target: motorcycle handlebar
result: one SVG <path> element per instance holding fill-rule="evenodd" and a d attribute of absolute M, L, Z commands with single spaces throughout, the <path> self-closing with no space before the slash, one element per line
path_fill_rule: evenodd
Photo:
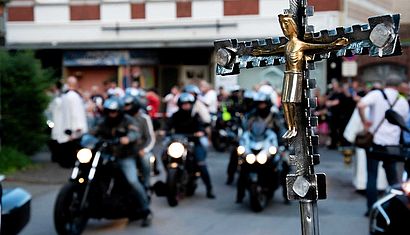
<path fill-rule="evenodd" d="M 175 138 L 182 137 L 190 139 L 193 138 L 199 138 L 202 136 L 196 136 L 193 134 L 180 134 L 170 133 L 165 135 L 167 136 L 165 137 L 171 138 L 169 139 Z"/>
<path fill-rule="evenodd" d="M 104 147 L 102 148 L 106 147 L 118 145 L 120 144 L 120 138 L 118 137 L 116 137 L 112 139 L 101 139 L 97 145 L 95 146 Z"/>

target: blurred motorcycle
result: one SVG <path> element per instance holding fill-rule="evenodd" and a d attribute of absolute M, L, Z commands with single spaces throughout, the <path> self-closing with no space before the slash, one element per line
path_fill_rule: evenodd
<path fill-rule="evenodd" d="M 57 233 L 61 235 L 77 235 L 82 233 L 86 226 L 89 218 L 105 219 L 129 218 L 131 221 L 142 218 L 141 207 L 135 199 L 136 194 L 124 176 L 118 164 L 116 157 L 112 156 L 111 151 L 111 147 L 119 144 L 119 138 L 108 140 L 98 139 L 92 135 L 86 134 L 81 138 L 81 146 L 84 147 L 77 152 L 77 160 L 73 169 L 69 182 L 65 184 L 59 192 L 54 207 L 54 223 Z"/>
<path fill-rule="evenodd" d="M 28 192 L 21 188 L 7 188 L 3 189 L 0 183 L 0 191 L 1 201 L 0 205 L 1 217 L 0 223 L 1 231 L 0 233 L 4 235 L 15 235 L 19 233 L 28 223 L 30 219 L 31 203 L 31 196 Z M 4 176 L 0 174 L 0 182 L 4 180 Z"/>
<path fill-rule="evenodd" d="M 194 160 L 194 143 L 189 140 L 189 136 L 185 135 L 175 134 L 165 139 L 166 147 L 163 154 L 163 161 L 167 174 L 165 185 L 159 185 L 162 183 L 158 182 L 153 188 L 158 196 L 166 196 L 168 203 L 171 207 L 177 206 L 179 201 L 185 196 L 192 196 L 195 192 L 197 185 L 197 179 L 199 175 L 199 170 L 198 170 Z"/>
<path fill-rule="evenodd" d="M 240 141 L 240 145 L 237 149 L 239 172 L 239 177 L 237 187 L 237 202 L 240 203 L 245 195 L 245 191 L 248 191 L 251 209 L 256 212 L 262 211 L 273 197 L 275 190 L 284 182 L 283 178 L 286 174 L 284 167 L 286 164 L 282 156 L 283 148 L 278 146 L 277 137 L 275 133 L 271 130 L 264 127 L 257 131 L 256 128 L 252 128 L 253 130 L 245 132 Z"/>
<path fill-rule="evenodd" d="M 233 116 L 225 111 L 227 110 L 223 110 L 213 117 L 211 138 L 212 144 L 215 149 L 220 152 L 226 151 L 229 147 L 233 145 L 237 145 L 240 137 L 243 133 L 241 122 L 241 118 L 239 113 L 237 113 Z"/>

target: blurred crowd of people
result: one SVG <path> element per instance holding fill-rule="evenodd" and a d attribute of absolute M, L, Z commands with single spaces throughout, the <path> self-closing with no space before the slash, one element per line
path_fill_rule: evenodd
<path fill-rule="evenodd" d="M 357 163 L 355 167 L 356 171 L 352 181 L 358 183 L 364 178 L 367 203 L 367 207 L 364 215 L 368 216 L 373 206 L 376 202 L 378 198 L 378 175 L 380 162 L 384 169 L 388 185 L 393 186 L 399 182 L 396 166 L 396 162 L 391 160 L 386 146 L 396 146 L 401 149 L 400 144 L 410 143 L 399 127 L 392 124 L 386 120 L 387 110 L 392 110 L 409 125 L 409 84 L 396 75 L 391 74 L 383 80 L 383 83 L 375 82 L 371 84 L 363 84 L 356 81 L 349 83 L 340 83 L 334 79 L 331 83 L 328 92 L 322 95 L 317 90 L 318 101 L 318 105 L 315 111 L 319 119 L 318 132 L 325 141 L 329 149 L 345 148 L 348 146 L 352 146 L 356 147 Z M 370 147 L 364 147 L 363 152 L 355 144 L 355 139 L 358 133 L 368 132 L 372 134 L 373 138 L 370 143 Z M 323 138 L 328 135 L 328 140 Z M 363 158 L 365 163 L 361 164 Z M 366 156 L 361 155 L 362 152 Z"/>
<path fill-rule="evenodd" d="M 155 88 L 147 89 L 141 88 L 138 81 L 133 81 L 130 87 L 123 89 L 117 85 L 116 81 L 108 82 L 103 89 L 97 85 L 93 85 L 90 90 L 80 91 L 75 77 L 69 77 L 65 84 L 57 83 L 51 92 L 53 99 L 48 110 L 48 119 L 59 119 L 63 116 L 67 118 L 71 115 L 65 115 L 63 106 L 64 97 L 77 97 L 69 99 L 65 103 L 84 101 L 87 125 L 79 124 L 81 126 L 65 126 L 63 130 L 53 129 L 52 139 L 62 142 L 66 142 L 67 134 L 62 134 L 66 128 L 72 130 L 79 135 L 90 127 L 95 126 L 103 111 L 102 105 L 105 99 L 113 96 L 121 98 L 128 94 L 140 97 L 142 106 L 152 120 L 155 130 L 160 130 L 162 118 L 169 118 L 178 110 L 177 101 L 183 89 L 176 85 L 171 88 L 168 94 L 163 97 L 160 96 Z M 314 90 L 317 98 L 317 105 L 315 112 L 319 121 L 317 131 L 321 138 L 321 145 L 326 146 L 330 149 L 336 149 L 341 146 L 349 146 L 350 144 L 342 135 L 359 100 L 371 90 L 382 88 L 382 84 L 377 82 L 370 84 L 361 83 L 357 81 L 345 82 L 340 82 L 335 79 L 329 83 L 326 91 L 322 91 L 318 88 Z M 195 112 L 199 112 L 203 122 L 209 124 L 211 116 L 225 109 L 231 114 L 240 113 L 245 113 L 249 105 L 248 100 L 257 92 L 269 94 L 274 108 L 279 110 L 281 106 L 280 95 L 269 83 L 265 81 L 248 90 L 242 89 L 239 85 L 232 87 L 228 91 L 223 87 L 219 87 L 217 91 L 206 81 L 200 81 L 190 90 L 200 101 L 198 105 L 203 107 L 194 107 Z M 399 92 L 407 98 L 409 91 L 409 85 L 403 82 L 399 87 Z M 80 116 L 82 112 L 74 111 L 69 112 Z"/>
<path fill-rule="evenodd" d="M 328 85 L 326 91 L 322 91 L 318 88 L 314 90 L 317 98 L 317 107 L 314 112 L 318 116 L 319 124 L 316 130 L 321 137 L 320 141 L 322 146 L 326 146 L 330 149 L 336 149 L 341 146 L 348 146 L 351 144 L 343 137 L 343 133 L 360 98 L 365 96 L 369 91 L 377 89 L 382 89 L 383 85 L 379 82 L 369 83 L 365 83 L 357 81 L 343 82 L 333 79 Z M 141 98 L 145 96 L 145 102 L 149 116 L 153 119 L 155 130 L 159 129 L 161 125 L 160 121 L 162 117 L 170 117 L 178 110 L 177 101 L 180 94 L 184 88 L 176 85 L 172 87 L 168 94 L 161 98 L 155 88 L 145 90 L 139 87 L 138 81 L 134 81 L 130 87 L 124 90 L 117 86 L 115 82 L 110 83 L 109 88 L 103 93 L 99 92 L 98 86 L 93 86 L 90 92 L 84 92 L 84 98 L 86 99 L 87 115 L 90 124 L 100 115 L 101 99 L 113 95 L 121 97 L 127 93 L 131 93 L 140 94 Z M 206 107 L 210 115 L 214 115 L 226 106 L 231 114 L 236 112 L 243 113 L 248 108 L 246 103 L 248 98 L 256 92 L 262 92 L 271 96 L 273 107 L 277 109 L 281 109 L 281 94 L 269 82 L 265 81 L 255 85 L 252 89 L 243 89 L 238 85 L 231 87 L 229 91 L 223 87 L 219 87 L 216 91 L 207 81 L 201 81 L 194 85 L 200 89 L 197 91 L 193 91 L 197 97 Z M 407 98 L 409 91 L 409 87 L 407 83 L 403 82 L 400 86 L 400 93 Z M 162 112 L 161 101 L 165 105 Z M 211 122 L 206 119 L 205 122 Z"/>
<path fill-rule="evenodd" d="M 335 79 L 330 83 L 326 92 L 321 92 L 319 88 L 315 90 L 315 95 L 317 98 L 317 106 L 314 113 L 318 116 L 319 124 L 317 130 L 318 133 L 321 137 L 321 145 L 326 146 L 330 149 L 337 149 L 338 147 L 349 146 L 353 143 L 346 140 L 343 134 L 350 119 L 357 106 L 358 102 L 367 94 L 371 91 L 376 90 L 382 90 L 385 86 L 381 82 L 363 83 L 358 81 L 344 82 L 340 82 Z M 398 87 L 398 91 L 406 100 L 409 94 L 409 84 L 401 81 Z"/>

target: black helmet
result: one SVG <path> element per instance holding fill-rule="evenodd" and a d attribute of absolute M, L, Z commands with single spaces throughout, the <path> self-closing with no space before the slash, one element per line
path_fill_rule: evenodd
<path fill-rule="evenodd" d="M 196 85 L 192 84 L 189 84 L 185 86 L 184 85 L 183 92 L 191 93 L 192 94 L 198 95 L 202 92 L 200 90 Z"/>
<path fill-rule="evenodd" d="M 261 92 L 257 92 L 255 96 L 254 97 L 254 102 L 257 104 L 263 102 L 264 102 L 270 106 L 272 105 L 271 99 L 269 95 L 265 93 Z"/>
<path fill-rule="evenodd" d="M 178 107 L 182 108 L 181 107 L 181 105 L 185 103 L 189 103 L 193 104 L 195 102 L 195 98 L 192 94 L 185 92 L 183 93 L 181 93 L 178 99 L 178 103 L 177 101 Z"/>
<path fill-rule="evenodd" d="M 261 92 L 258 92 L 255 96 L 254 101 L 257 113 L 257 114 L 263 118 L 265 118 L 269 115 L 271 111 L 272 103 L 271 99 L 269 95 Z M 263 103 L 266 104 L 265 106 L 261 105 L 259 105 Z"/>
<path fill-rule="evenodd" d="M 128 94 L 123 97 L 122 101 L 124 105 L 124 107 L 124 111 L 128 114 L 133 115 L 138 112 L 141 106 L 139 101 L 138 98 L 138 97 L 133 96 L 129 94 Z M 129 106 L 127 107 L 125 107 L 125 106 Z"/>
<path fill-rule="evenodd" d="M 140 89 L 140 90 L 137 97 L 136 97 L 140 108 L 146 109 L 148 101 L 147 102 L 146 91 L 144 89 Z"/>
<path fill-rule="evenodd" d="M 248 89 L 244 91 L 244 96 L 243 94 L 244 99 L 248 99 L 253 101 L 256 95 L 256 92 L 252 90 L 248 90 Z"/>
<path fill-rule="evenodd" d="M 121 111 L 122 107 L 122 103 L 119 99 L 112 97 L 104 101 L 103 107 L 105 111 Z"/>
<path fill-rule="evenodd" d="M 113 127 L 111 126 L 116 126 L 121 121 L 123 117 L 123 113 L 122 111 L 123 105 L 120 99 L 119 99 L 115 97 L 111 97 L 106 100 L 105 101 L 103 105 L 105 118 L 106 118 L 105 121 L 108 126 Z M 114 117 L 112 117 L 109 113 L 114 111 L 117 111 L 118 113 L 119 114 Z"/>
<path fill-rule="evenodd" d="M 231 93 L 238 93 L 242 90 L 241 89 L 240 85 L 233 85 L 231 88 Z"/>
<path fill-rule="evenodd" d="M 135 101 L 135 97 L 129 94 L 126 94 L 122 99 L 123 104 L 125 105 L 129 105 L 134 103 Z"/>
<path fill-rule="evenodd" d="M 255 99 L 256 92 L 252 90 L 245 90 L 243 96 L 243 110 L 244 112 L 248 112 L 252 110 L 254 107 L 254 97 Z"/>
<path fill-rule="evenodd" d="M 129 89 L 127 88 L 125 92 L 125 95 L 129 95 L 135 97 L 139 95 L 140 91 L 140 89 Z"/>

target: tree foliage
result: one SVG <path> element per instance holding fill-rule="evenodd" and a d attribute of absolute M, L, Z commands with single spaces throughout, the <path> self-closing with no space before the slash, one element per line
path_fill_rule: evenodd
<path fill-rule="evenodd" d="M 2 147 L 0 151 L 0 173 L 3 174 L 10 174 L 18 170 L 24 169 L 31 165 L 31 162 L 29 158 L 24 154 L 11 147 Z"/>
<path fill-rule="evenodd" d="M 49 99 L 45 92 L 52 81 L 50 72 L 41 68 L 41 64 L 39 60 L 35 59 L 34 54 L 29 51 L 18 52 L 12 54 L 5 51 L 0 51 L 0 88 L 1 116 L 1 137 L 2 145 L 12 147 L 26 154 L 31 155 L 40 149 L 44 144 L 47 139 L 44 111 L 48 105 Z"/>

